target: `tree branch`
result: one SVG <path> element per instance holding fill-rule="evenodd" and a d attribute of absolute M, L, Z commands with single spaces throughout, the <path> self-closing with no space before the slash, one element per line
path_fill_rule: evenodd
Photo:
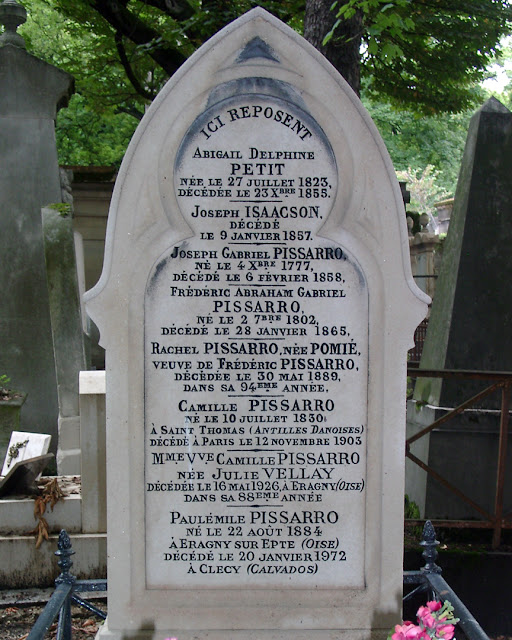
<path fill-rule="evenodd" d="M 151 101 L 155 98 L 155 94 L 147 90 L 139 81 L 134 72 L 127 55 L 123 42 L 123 36 L 116 30 L 115 37 L 115 43 L 121 63 L 129 80 L 138 95 L 146 99 Z"/>
<path fill-rule="evenodd" d="M 153 42 L 162 42 L 152 47 L 148 47 L 148 55 L 171 76 L 181 65 L 187 57 L 171 46 L 168 42 L 162 41 L 160 33 L 150 27 L 126 8 L 122 3 L 115 0 L 93 0 L 92 7 L 112 26 L 114 30 L 138 45 L 147 45 Z"/>
<path fill-rule="evenodd" d="M 193 8 L 187 0 L 145 0 L 145 3 L 158 9 L 178 21 L 190 18 L 195 12 Z"/>
<path fill-rule="evenodd" d="M 133 106 L 123 105 L 118 105 L 114 112 L 117 114 L 123 113 L 131 116 L 135 118 L 140 121 L 145 114 Z"/>

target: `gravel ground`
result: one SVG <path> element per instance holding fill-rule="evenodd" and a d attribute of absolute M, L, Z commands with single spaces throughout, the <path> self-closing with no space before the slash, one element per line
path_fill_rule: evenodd
<path fill-rule="evenodd" d="M 0 608 L 0 634 L 2 640 L 26 640 L 28 634 L 44 607 L 44 604 L 29 604 L 31 605 L 8 606 Z M 101 621 L 86 610 L 73 606 L 72 609 L 72 634 L 73 640 L 90 640 L 95 637 Z M 44 637 L 50 639 L 55 638 L 57 626 L 55 622 Z M 96 604 L 99 608 L 106 609 L 105 602 Z"/>

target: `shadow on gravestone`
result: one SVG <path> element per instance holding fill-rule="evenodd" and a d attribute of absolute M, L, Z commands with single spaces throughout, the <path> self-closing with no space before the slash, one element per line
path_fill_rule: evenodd
<path fill-rule="evenodd" d="M 40 491 L 37 485 L 37 480 L 48 464 L 54 458 L 54 454 L 47 454 L 30 458 L 15 463 L 9 471 L 6 476 L 0 479 L 0 497 L 9 496 L 16 496 L 39 495 Z"/>
<path fill-rule="evenodd" d="M 509 371 L 512 363 L 512 335 L 509 329 L 512 322 L 512 263 L 510 250 L 512 238 L 512 113 L 495 98 L 490 98 L 471 119 L 448 233 L 443 250 L 443 259 L 420 364 L 420 368 L 493 371 Z M 493 512 L 496 486 L 496 468 L 501 394 L 495 392 L 478 403 L 479 410 L 468 410 L 429 436 L 417 442 L 416 454 L 489 512 Z M 445 413 L 437 407 L 453 408 L 485 388 L 489 383 L 421 378 L 417 382 L 408 414 L 408 437 Z M 474 519 L 480 517 L 476 511 L 439 485 L 435 480 L 427 479 L 408 462 L 407 490 L 428 518 Z M 512 484 L 508 476 L 505 495 L 505 510 L 512 506 Z M 512 469 L 512 450 L 508 457 L 508 468 Z M 418 402 L 429 404 L 418 410 Z"/>
<path fill-rule="evenodd" d="M 171 79 L 149 109 L 130 144 L 116 182 L 108 224 L 103 274 L 95 288 L 86 294 L 86 309 L 99 328 L 106 354 L 109 583 L 109 618 L 97 636 L 103 640 L 140 639 L 279 640 L 366 640 L 383 638 L 401 616 L 406 358 L 415 328 L 426 313 L 428 298 L 412 282 L 403 201 L 389 157 L 373 123 L 355 95 L 331 65 L 305 39 L 259 7 L 222 30 L 195 53 Z"/>

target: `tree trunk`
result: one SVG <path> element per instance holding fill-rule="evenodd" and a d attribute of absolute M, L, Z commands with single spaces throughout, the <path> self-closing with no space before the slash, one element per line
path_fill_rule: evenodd
<path fill-rule="evenodd" d="M 331 11 L 332 0 L 306 0 L 304 24 L 304 37 L 320 51 L 336 68 L 350 85 L 358 96 L 360 92 L 360 50 L 363 21 L 363 13 L 358 10 L 353 17 L 348 20 L 343 20 L 337 28 L 331 40 L 324 46 L 322 42 L 325 36 L 330 30 L 336 19 L 336 9 Z"/>

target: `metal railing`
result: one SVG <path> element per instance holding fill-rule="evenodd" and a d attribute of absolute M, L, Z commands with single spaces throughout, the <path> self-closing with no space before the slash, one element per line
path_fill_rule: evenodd
<path fill-rule="evenodd" d="M 504 497 L 511 387 L 512 387 L 512 373 L 508 372 L 463 371 L 445 370 L 430 370 L 408 367 L 408 376 L 416 378 L 422 377 L 467 380 L 481 380 L 493 382 L 492 384 L 457 407 L 451 410 L 417 433 L 406 440 L 406 457 L 416 464 L 439 482 L 447 489 L 469 505 L 481 516 L 482 520 L 432 520 L 436 526 L 470 528 L 493 528 L 492 549 L 497 548 L 501 542 L 502 528 L 512 528 L 512 512 L 504 514 Z M 494 503 L 494 514 L 487 511 L 431 467 L 412 453 L 410 447 L 416 441 L 465 411 L 469 407 L 475 404 L 488 395 L 501 390 L 500 426 L 496 471 L 496 487 Z M 415 523 L 421 521 L 409 521 Z"/>
<path fill-rule="evenodd" d="M 57 616 L 59 617 L 56 640 L 72 640 L 71 609 L 72 602 L 88 610 L 102 619 L 106 619 L 106 613 L 76 595 L 76 593 L 106 591 L 107 580 L 77 580 L 70 572 L 72 562 L 70 557 L 75 553 L 72 549 L 70 539 L 66 531 L 62 530 L 59 536 L 57 556 L 59 556 L 59 565 L 62 571 L 56 581 L 56 589 L 29 634 L 26 640 L 43 640 L 47 631 Z M 418 571 L 405 571 L 403 579 L 404 586 L 411 585 L 415 588 L 403 598 L 405 603 L 417 594 L 425 594 L 425 600 L 437 599 L 443 602 L 447 600 L 454 606 L 454 614 L 459 620 L 458 625 L 468 640 L 490 640 L 486 634 L 462 602 L 453 591 L 441 575 L 441 568 L 436 564 L 438 543 L 433 526 L 428 520 L 424 527 L 420 545 L 424 547 L 423 556 L 426 565 Z"/>
<path fill-rule="evenodd" d="M 404 586 L 409 585 L 416 586 L 411 592 L 404 596 L 404 603 L 419 594 L 425 594 L 425 600 L 449 601 L 453 605 L 455 617 L 460 618 L 456 628 L 461 629 L 467 640 L 489 640 L 488 636 L 462 602 L 441 575 L 442 570 L 436 563 L 438 554 L 437 549 L 439 543 L 436 539 L 435 531 L 431 522 L 427 521 L 424 526 L 421 543 L 424 548 L 422 555 L 425 560 L 425 565 L 420 571 L 404 571 Z"/>
<path fill-rule="evenodd" d="M 58 564 L 61 569 L 61 573 L 55 581 L 56 589 L 28 635 L 27 640 L 43 640 L 47 631 L 57 616 L 59 616 L 57 629 L 56 640 L 72 640 L 71 604 L 74 603 L 86 609 L 102 619 L 106 619 L 106 613 L 101 610 L 88 601 L 84 600 L 77 595 L 78 593 L 106 591 L 106 580 L 78 580 L 69 572 L 72 565 L 71 556 L 75 553 L 72 549 L 71 541 L 66 531 L 61 530 L 58 541 L 58 549 L 55 553 L 59 558 Z"/>

